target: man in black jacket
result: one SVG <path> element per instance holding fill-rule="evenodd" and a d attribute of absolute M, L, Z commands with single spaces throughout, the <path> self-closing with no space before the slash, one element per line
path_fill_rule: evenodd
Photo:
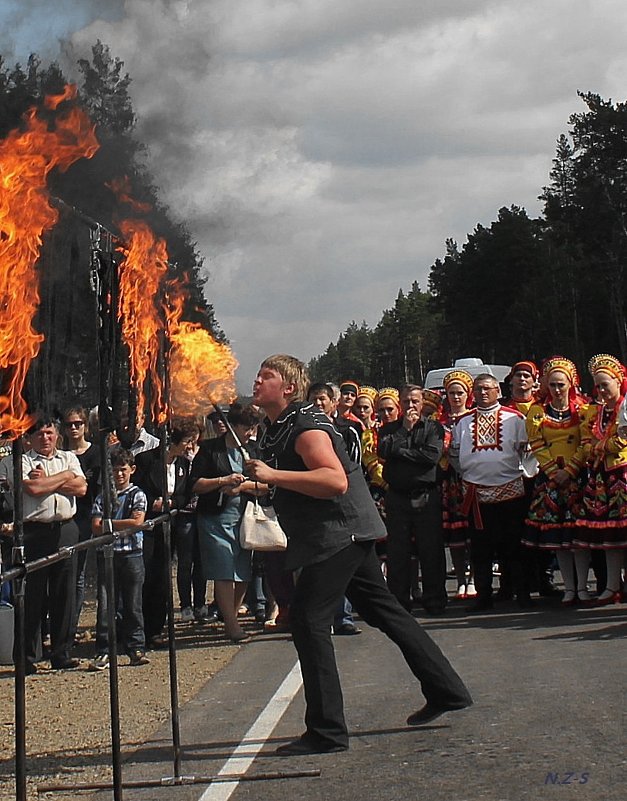
<path fill-rule="evenodd" d="M 419 558 L 422 571 L 423 607 L 428 614 L 442 614 L 446 605 L 446 562 L 442 532 L 440 498 L 436 482 L 436 469 L 442 454 L 444 431 L 439 422 L 421 418 L 423 401 L 421 388 L 415 385 L 408 385 L 401 390 L 400 396 L 403 418 L 384 426 L 379 433 L 378 453 L 385 461 L 383 476 L 389 487 L 386 497 L 387 553 L 387 576 L 389 588 L 407 610 L 411 612 L 411 558 L 413 553 Z"/>

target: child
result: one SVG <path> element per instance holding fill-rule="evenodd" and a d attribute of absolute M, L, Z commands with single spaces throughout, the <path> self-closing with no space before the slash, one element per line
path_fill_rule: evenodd
<path fill-rule="evenodd" d="M 130 659 L 130 664 L 135 666 L 150 663 L 145 654 L 144 623 L 142 609 L 142 591 L 144 579 L 143 542 L 143 531 L 120 535 L 113 543 L 113 563 L 116 593 L 121 600 L 121 632 L 122 646 Z M 147 506 L 146 494 L 130 481 L 135 469 L 135 459 L 130 451 L 117 447 L 111 454 L 111 463 L 118 504 L 113 516 L 113 531 L 119 531 L 144 523 Z M 97 552 L 98 596 L 96 635 L 96 657 L 90 664 L 90 670 L 104 670 L 109 664 L 107 618 L 107 600 L 104 554 L 99 548 Z M 96 498 L 92 511 L 92 530 L 95 537 L 103 534 L 103 499 L 101 494 Z"/>

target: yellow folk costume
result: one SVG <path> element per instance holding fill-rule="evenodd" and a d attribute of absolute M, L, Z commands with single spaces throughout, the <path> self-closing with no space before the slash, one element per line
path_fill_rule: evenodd
<path fill-rule="evenodd" d="M 530 448 L 539 465 L 539 472 L 534 485 L 527 521 L 527 533 L 524 541 L 525 545 L 557 550 L 572 547 L 573 529 L 581 513 L 584 481 L 585 451 L 581 436 L 581 423 L 586 417 L 588 410 L 576 392 L 578 378 L 575 364 L 563 357 L 555 357 L 544 363 L 543 376 L 547 381 L 551 373 L 559 371 L 565 374 L 571 383 L 568 409 L 556 410 L 549 400 L 531 405 L 526 420 L 526 426 Z M 565 470 L 569 477 L 564 483 L 557 484 L 556 477 L 559 470 Z"/>
<path fill-rule="evenodd" d="M 625 368 L 616 358 L 607 354 L 599 354 L 589 361 L 589 370 L 593 377 L 600 373 L 605 373 L 617 380 L 620 387 L 620 397 L 611 410 L 602 404 L 591 407 L 590 413 L 582 425 L 582 435 L 588 466 L 589 477 L 585 489 L 582 513 L 577 523 L 575 544 L 581 547 L 608 549 L 627 549 L 627 438 L 619 428 L 618 413 L 627 392 L 627 378 Z"/>

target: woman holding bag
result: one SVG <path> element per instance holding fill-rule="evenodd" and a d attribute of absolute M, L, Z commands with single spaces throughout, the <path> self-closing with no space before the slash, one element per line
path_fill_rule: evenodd
<path fill-rule="evenodd" d="M 227 637 L 234 643 L 240 643 L 250 639 L 238 623 L 237 614 L 243 601 L 251 574 L 251 551 L 241 549 L 239 537 L 239 528 L 246 500 L 245 493 L 266 492 L 267 488 L 247 479 L 244 473 L 244 457 L 232 433 L 228 431 L 217 439 L 203 440 L 192 463 L 189 487 L 192 492 L 198 495 L 197 522 L 201 557 L 205 579 L 214 581 L 214 597 L 222 616 Z M 227 414 L 227 419 L 243 447 L 255 432 L 258 420 L 252 408 L 233 404 Z"/>

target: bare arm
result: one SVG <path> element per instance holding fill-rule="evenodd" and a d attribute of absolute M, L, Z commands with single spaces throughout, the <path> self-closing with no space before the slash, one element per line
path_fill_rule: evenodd
<path fill-rule="evenodd" d="M 112 520 L 112 527 L 114 531 L 118 531 L 143 524 L 145 519 L 145 512 L 138 510 L 131 514 L 131 518 Z M 94 535 L 101 535 L 103 532 L 102 517 L 94 517 L 92 520 L 92 531 Z"/>
<path fill-rule="evenodd" d="M 67 470 L 48 476 L 44 473 L 43 469 L 37 468 L 33 468 L 23 482 L 24 491 L 28 494 L 34 497 L 40 496 L 64 490 L 62 489 L 65 484 L 79 478 L 72 471 Z M 86 483 L 84 479 L 81 479 L 85 486 L 86 491 Z"/>
<path fill-rule="evenodd" d="M 316 430 L 307 430 L 298 436 L 295 447 L 296 452 L 301 458 L 308 470 L 303 471 L 292 471 L 273 469 L 260 460 L 252 460 L 246 463 L 249 474 L 253 479 L 316 498 L 323 499 L 335 497 L 344 494 L 348 488 L 348 478 L 333 448 L 331 440 L 325 432 Z"/>

